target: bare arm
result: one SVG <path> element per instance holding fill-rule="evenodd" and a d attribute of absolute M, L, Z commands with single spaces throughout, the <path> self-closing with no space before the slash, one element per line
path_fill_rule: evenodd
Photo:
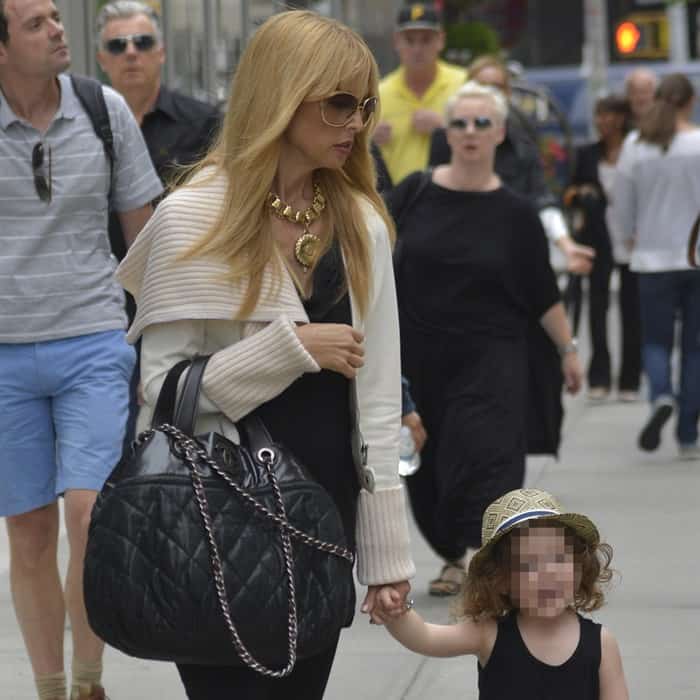
<path fill-rule="evenodd" d="M 578 392 L 583 382 L 583 372 L 577 352 L 567 352 L 563 351 L 572 343 L 572 335 L 562 302 L 558 302 L 548 309 L 540 319 L 540 323 L 553 342 L 562 353 L 562 370 L 567 390 L 574 394 Z"/>
<path fill-rule="evenodd" d="M 629 695 L 625 679 L 620 652 L 616 639 L 604 626 L 601 630 L 601 663 L 599 671 L 600 693 L 599 700 L 629 700 Z"/>
<path fill-rule="evenodd" d="M 487 623 L 477 623 L 468 619 L 453 625 L 440 625 L 427 623 L 417 612 L 411 610 L 397 618 L 391 618 L 385 619 L 385 625 L 394 638 L 411 651 L 422 655 L 434 657 L 451 657 L 468 654 L 483 655 L 485 635 L 484 631 Z"/>
<path fill-rule="evenodd" d="M 540 323 L 550 338 L 557 347 L 561 349 L 568 345 L 572 340 L 572 335 L 566 314 L 562 303 L 558 302 L 549 308 L 540 319 Z"/>
<path fill-rule="evenodd" d="M 150 218 L 153 212 L 153 208 L 150 203 L 139 208 L 124 212 L 119 212 L 118 216 L 127 248 L 131 246 L 142 229 Z"/>

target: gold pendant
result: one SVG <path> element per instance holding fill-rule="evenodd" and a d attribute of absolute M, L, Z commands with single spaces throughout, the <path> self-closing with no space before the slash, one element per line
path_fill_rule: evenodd
<path fill-rule="evenodd" d="M 295 258 L 299 264 L 303 267 L 305 272 L 311 267 L 315 260 L 320 243 L 320 238 L 307 230 L 305 233 L 298 238 L 295 244 L 294 251 Z"/>

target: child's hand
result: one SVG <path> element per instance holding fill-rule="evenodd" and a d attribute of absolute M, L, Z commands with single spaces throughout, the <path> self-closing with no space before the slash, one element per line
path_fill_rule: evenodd
<path fill-rule="evenodd" d="M 407 596 L 410 590 L 410 585 L 407 581 L 379 586 L 369 586 L 367 595 L 361 609 L 362 612 L 370 615 L 370 622 L 376 624 L 384 624 L 387 620 L 401 616 L 407 609 Z"/>

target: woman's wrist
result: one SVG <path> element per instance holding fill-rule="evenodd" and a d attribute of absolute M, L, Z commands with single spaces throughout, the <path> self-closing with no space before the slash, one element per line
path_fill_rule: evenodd
<path fill-rule="evenodd" d="M 558 346 L 558 351 L 561 357 L 563 358 L 570 354 L 574 354 L 578 353 L 578 342 L 576 338 L 572 338 L 567 342 Z"/>

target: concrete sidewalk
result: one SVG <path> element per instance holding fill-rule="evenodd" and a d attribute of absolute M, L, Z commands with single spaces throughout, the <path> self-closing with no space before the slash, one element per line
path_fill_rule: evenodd
<path fill-rule="evenodd" d="M 555 493 L 567 508 L 590 514 L 615 550 L 614 566 L 620 573 L 608 604 L 596 617 L 614 631 L 622 650 L 631 696 L 635 700 L 697 700 L 700 696 L 700 562 L 696 535 L 700 484 L 700 462 L 678 462 L 671 427 L 667 427 L 661 449 L 650 456 L 639 453 L 635 446 L 636 434 L 648 411 L 645 403 L 588 405 L 582 397 L 568 402 L 566 433 L 561 462 L 547 465 L 537 485 Z M 470 658 L 428 661 L 403 650 L 383 629 L 371 626 L 359 614 L 353 627 L 344 633 L 326 697 L 332 700 L 415 700 L 435 697 L 477 699 L 475 661 Z M 109 651 L 106 657 L 105 684 L 112 699 L 185 698 L 173 668 L 167 664 L 143 662 Z M 4 528 L 0 538 L 0 700 L 31 700 L 35 698 L 31 673 L 12 611 L 6 570 L 2 569 L 6 554 Z M 420 612 L 433 621 L 447 621 L 449 603 L 426 595 L 427 582 L 436 574 L 439 564 L 414 530 L 413 543 L 418 573 L 413 583 L 415 603 Z"/>

